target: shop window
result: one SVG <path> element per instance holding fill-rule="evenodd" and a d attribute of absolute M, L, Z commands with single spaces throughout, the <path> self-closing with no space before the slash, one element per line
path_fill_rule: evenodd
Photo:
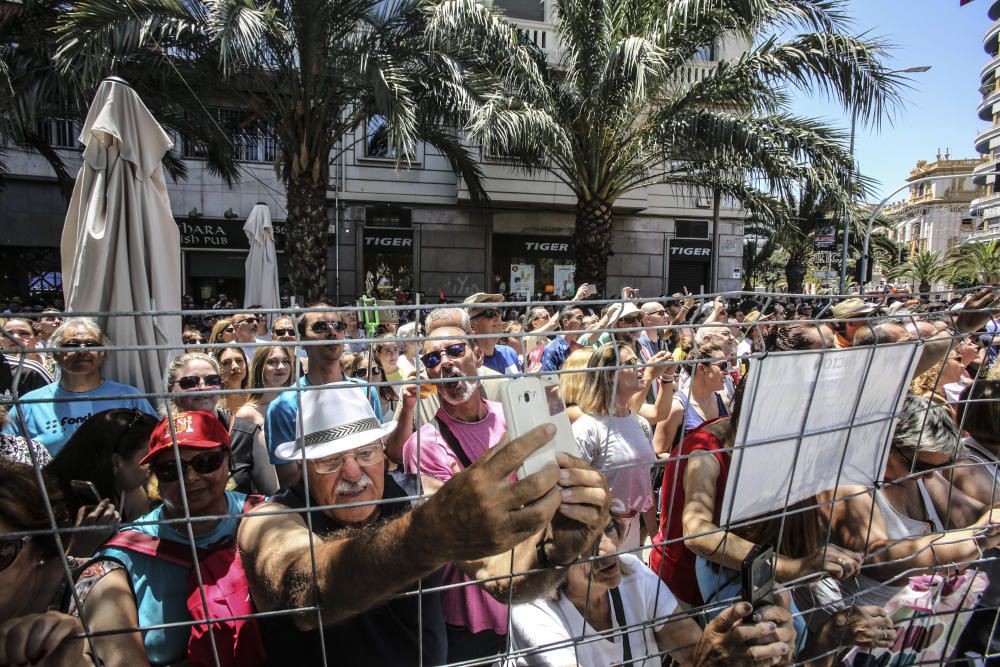
<path fill-rule="evenodd" d="M 679 220 L 675 222 L 676 238 L 696 238 L 701 239 L 708 238 L 709 234 L 709 226 L 707 221 L 695 220 Z"/>
<path fill-rule="evenodd" d="M 39 134 L 51 147 L 58 148 L 80 149 L 83 145 L 78 142 L 80 130 L 80 125 L 78 121 L 64 118 L 51 118 L 40 122 Z"/>
<path fill-rule="evenodd" d="M 494 0 L 494 7 L 502 12 L 507 18 L 517 20 L 517 19 L 544 22 L 544 3 L 540 0 Z"/>

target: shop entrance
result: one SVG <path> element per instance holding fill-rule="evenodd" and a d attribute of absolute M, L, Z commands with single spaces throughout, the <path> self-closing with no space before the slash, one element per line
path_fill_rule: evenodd
<path fill-rule="evenodd" d="M 363 252 L 364 280 L 363 290 L 365 295 L 383 300 L 397 300 L 397 297 L 407 297 L 413 291 L 413 272 L 414 242 L 412 229 L 396 229 L 375 227 L 365 228 Z"/>
<path fill-rule="evenodd" d="M 505 234 L 493 234 L 493 288 L 497 291 L 518 298 L 540 299 L 549 298 L 556 300 L 568 299 L 575 295 L 575 268 L 571 239 L 567 236 L 536 236 Z"/>

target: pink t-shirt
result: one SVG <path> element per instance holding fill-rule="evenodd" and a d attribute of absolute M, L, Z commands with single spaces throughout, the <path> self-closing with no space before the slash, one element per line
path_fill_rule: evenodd
<path fill-rule="evenodd" d="M 496 600 L 479 585 L 471 584 L 466 586 L 442 591 L 442 603 L 445 622 L 450 625 L 463 627 L 472 632 L 487 630 L 503 635 L 507 632 L 508 607 Z M 409 473 L 421 473 L 445 482 L 453 476 L 452 466 L 462 469 L 462 464 L 442 437 L 435 423 L 428 423 L 412 434 L 403 447 L 404 470 Z M 501 404 L 485 400 L 488 415 L 480 421 L 472 423 L 455 421 L 441 409 L 435 415 L 446 423 L 460 443 L 469 459 L 474 462 L 499 441 L 507 431 Z M 444 585 L 473 581 L 454 565 L 446 565 L 443 571 Z M 419 468 L 417 463 L 419 441 Z"/>

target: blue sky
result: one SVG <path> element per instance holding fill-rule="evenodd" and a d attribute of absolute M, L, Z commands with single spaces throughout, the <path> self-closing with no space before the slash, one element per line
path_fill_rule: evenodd
<path fill-rule="evenodd" d="M 859 126 L 855 142 L 860 171 L 881 182 L 879 199 L 903 183 L 919 159 L 934 160 L 938 149 L 950 147 L 952 159 L 977 157 L 973 144 L 976 133 L 986 126 L 977 116 L 979 73 L 988 58 L 982 46 L 982 38 L 991 21 L 985 15 L 991 0 L 978 0 L 959 8 L 959 0 L 849 0 L 849 9 L 855 21 L 854 33 L 867 32 L 885 38 L 893 44 L 890 65 L 898 69 L 923 65 L 933 66 L 929 72 L 910 75 L 912 88 L 905 93 L 905 107 L 889 122 L 884 122 L 879 130 Z M 823 99 L 799 96 L 794 107 L 796 113 L 820 117 L 847 130 L 851 121 Z"/>

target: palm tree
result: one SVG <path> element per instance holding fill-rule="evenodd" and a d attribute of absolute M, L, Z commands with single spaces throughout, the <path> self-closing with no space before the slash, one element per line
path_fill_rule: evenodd
<path fill-rule="evenodd" d="M 920 251 L 912 256 L 908 261 L 898 266 L 893 272 L 894 277 L 909 277 L 918 283 L 918 292 L 927 297 L 931 291 L 932 285 L 945 279 L 949 274 L 949 267 L 938 251 Z"/>
<path fill-rule="evenodd" d="M 75 71 L 85 89 L 112 72 L 126 79 L 166 124 L 203 139 L 210 165 L 228 177 L 238 174 L 233 152 L 244 134 L 271 131 L 278 149 L 274 164 L 286 186 L 289 277 L 294 294 L 305 304 L 326 297 L 327 201 L 331 164 L 340 152 L 354 148 L 342 139 L 349 131 L 367 126 L 373 115 L 385 120 L 375 139 L 404 167 L 421 139 L 439 150 L 464 179 L 474 198 L 484 199 L 478 167 L 456 133 L 478 93 L 462 73 L 480 66 L 474 54 L 446 56 L 426 48 L 422 30 L 434 8 L 422 0 L 281 0 L 214 0 L 205 3 L 176 0 L 83 0 L 68 5 L 58 27 L 60 46 L 57 60 L 66 72 Z M 228 125 L 217 120 L 205 107 L 212 103 L 238 107 L 243 113 Z"/>
<path fill-rule="evenodd" d="M 966 243 L 954 249 L 949 258 L 949 265 L 957 278 L 966 280 L 971 285 L 983 285 L 996 284 L 1000 279 L 1000 242 L 994 240 L 984 243 Z"/>
<path fill-rule="evenodd" d="M 749 227 L 746 229 L 747 235 L 744 241 L 742 262 L 743 266 L 743 289 L 749 291 L 759 283 L 764 282 L 766 273 L 770 267 L 772 257 L 778 247 L 774 236 L 759 228 Z"/>
<path fill-rule="evenodd" d="M 522 41 L 515 27 L 506 26 L 475 0 L 445 0 L 428 24 L 433 48 L 457 53 L 485 43 L 508 55 L 495 68 L 497 75 L 515 83 L 515 88 L 475 109 L 466 130 L 490 152 L 506 154 L 528 168 L 547 169 L 567 186 L 576 198 L 575 246 L 577 279 L 604 285 L 615 205 L 623 195 L 651 185 L 676 186 L 665 190 L 702 189 L 734 198 L 752 212 L 777 219 L 788 215 L 779 193 L 807 177 L 823 188 L 844 188 L 852 163 L 841 134 L 816 121 L 789 114 L 787 88 L 826 92 L 861 119 L 876 122 L 899 101 L 899 78 L 883 65 L 884 49 L 879 41 L 847 34 L 844 0 L 669 0 L 555 0 L 556 39 L 562 54 L 557 62 L 549 62 Z M 743 56 L 721 62 L 703 78 L 690 77 L 689 64 L 698 52 L 734 38 L 753 45 Z"/>

